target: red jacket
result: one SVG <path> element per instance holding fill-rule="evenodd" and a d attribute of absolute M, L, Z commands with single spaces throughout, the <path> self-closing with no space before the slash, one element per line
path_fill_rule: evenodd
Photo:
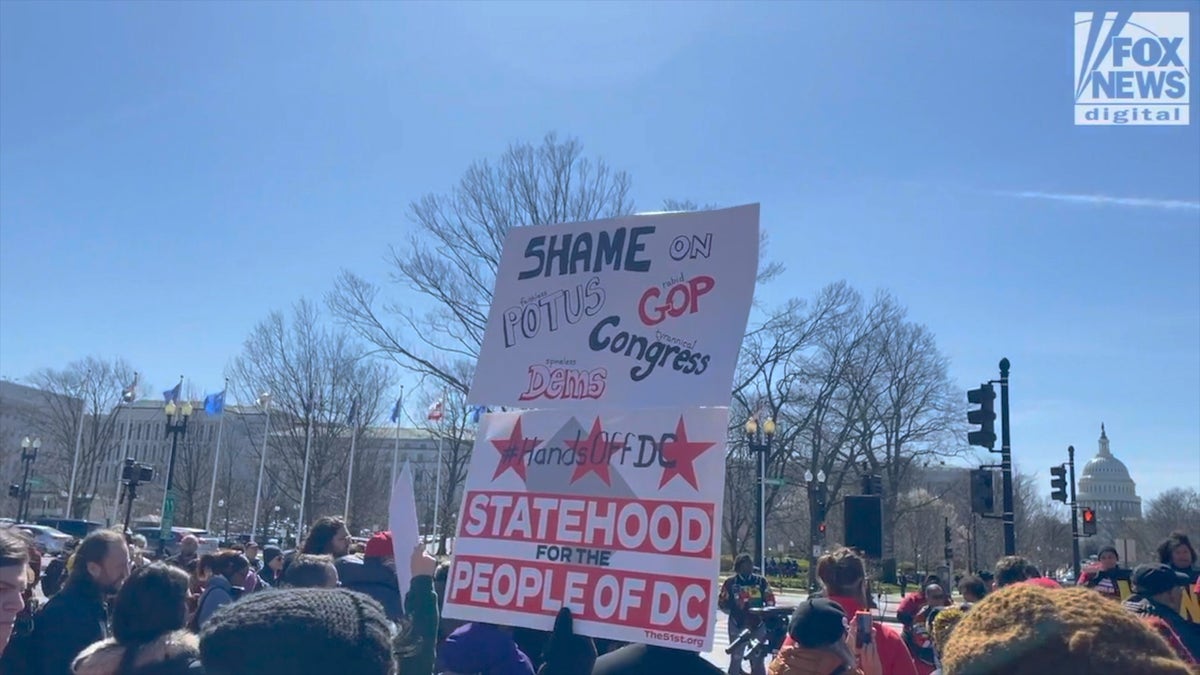
<path fill-rule="evenodd" d="M 893 628 L 878 621 L 874 621 L 874 634 L 881 663 L 883 675 L 917 675 L 916 667 L 906 645 L 898 632 Z M 840 605 L 848 617 L 852 617 L 859 611 L 864 609 L 861 602 L 851 598 L 842 596 L 826 596 Z M 784 641 L 784 646 L 796 644 L 790 636 Z"/>

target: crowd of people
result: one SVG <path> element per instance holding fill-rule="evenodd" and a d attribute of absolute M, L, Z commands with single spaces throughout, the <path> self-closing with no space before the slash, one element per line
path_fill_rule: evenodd
<path fill-rule="evenodd" d="M 250 543 L 200 555 L 195 538 L 184 538 L 176 555 L 152 562 L 141 540 L 112 530 L 93 531 L 65 556 L 45 564 L 19 530 L 0 528 L 0 673 L 15 675 L 259 675 L 263 673 L 385 675 L 554 675 L 717 674 L 722 671 L 694 652 L 640 644 L 619 645 L 575 634 L 570 610 L 560 610 L 552 631 L 444 620 L 439 616 L 448 570 L 419 545 L 409 552 L 410 580 L 402 598 L 390 533 L 377 533 L 356 551 L 343 521 L 321 517 L 293 552 Z M 1001 558 L 991 575 L 973 575 L 957 580 L 958 601 L 943 580 L 930 576 L 897 609 L 899 630 L 872 615 L 866 563 L 855 551 L 842 547 L 821 556 L 815 569 L 822 587 L 793 611 L 782 647 L 764 670 L 773 675 L 998 675 L 1012 673 L 1179 675 L 1200 673 L 1200 627 L 1179 614 L 1184 587 L 1197 584 L 1196 552 L 1185 535 L 1177 532 L 1160 549 L 1160 563 L 1121 570 L 1115 549 L 1101 550 L 1099 565 L 1072 588 L 1061 588 L 1020 556 Z M 750 622 L 749 608 L 773 604 L 770 588 L 747 557 L 738 557 L 736 574 L 722 585 L 718 606 L 730 615 L 731 636 Z M 39 583 L 47 599 L 41 606 L 32 601 L 32 590 Z M 1134 594 L 1123 600 L 1115 588 L 1126 581 Z M 742 673 L 740 661 L 729 672 Z"/>

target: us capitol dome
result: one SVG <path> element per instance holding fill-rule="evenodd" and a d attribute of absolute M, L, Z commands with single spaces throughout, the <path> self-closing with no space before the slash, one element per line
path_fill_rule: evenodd
<path fill-rule="evenodd" d="M 1111 454 L 1109 441 L 1102 423 L 1098 455 L 1086 463 L 1078 480 L 1077 502 L 1082 507 L 1090 507 L 1096 510 L 1099 522 L 1112 522 L 1119 519 L 1141 519 L 1141 498 L 1137 496 L 1135 483 L 1124 463 Z"/>

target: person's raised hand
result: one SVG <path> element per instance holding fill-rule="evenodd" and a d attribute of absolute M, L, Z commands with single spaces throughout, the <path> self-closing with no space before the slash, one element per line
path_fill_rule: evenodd
<path fill-rule="evenodd" d="M 544 662 L 537 675 L 590 675 L 597 657 L 597 651 L 591 637 L 576 635 L 573 628 L 573 616 L 569 608 L 563 606 L 557 614 L 552 632 L 543 654 Z"/>
<path fill-rule="evenodd" d="M 438 560 L 428 553 L 424 544 L 418 544 L 413 550 L 410 561 L 410 566 L 411 574 L 414 578 L 420 576 L 433 576 L 437 568 L 438 564 Z"/>

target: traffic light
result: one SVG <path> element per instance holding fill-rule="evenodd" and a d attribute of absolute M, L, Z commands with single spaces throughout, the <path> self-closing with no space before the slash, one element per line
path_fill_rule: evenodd
<path fill-rule="evenodd" d="M 971 477 L 970 492 L 972 508 L 972 512 L 978 514 L 991 514 L 994 510 L 994 489 L 993 472 L 986 469 L 971 470 Z"/>
<path fill-rule="evenodd" d="M 944 560 L 948 561 L 952 561 L 954 557 L 953 551 L 952 547 L 948 546 L 944 548 Z"/>
<path fill-rule="evenodd" d="M 968 412 L 968 422 L 973 425 L 979 425 L 979 430 L 968 432 L 968 441 L 970 445 L 984 447 L 990 449 L 994 448 L 996 437 L 994 430 L 994 423 L 996 416 L 994 409 L 995 394 L 993 386 L 989 383 L 985 383 L 978 389 L 968 391 L 968 401 L 972 404 L 980 405 L 979 410 L 972 410 Z"/>
<path fill-rule="evenodd" d="M 1051 484 L 1053 489 L 1051 496 L 1052 500 L 1061 502 L 1065 504 L 1068 502 L 1066 472 L 1066 467 L 1061 465 L 1050 469 L 1052 476 Z"/>
<path fill-rule="evenodd" d="M 818 526 L 818 532 L 822 539 L 823 539 L 826 533 L 826 522 L 820 522 Z"/>
<path fill-rule="evenodd" d="M 8 493 L 10 498 L 16 498 L 20 497 L 21 490 L 21 486 L 16 484 L 10 484 Z"/>
<path fill-rule="evenodd" d="M 821 483 L 816 490 L 815 499 L 815 512 L 817 521 L 823 524 L 826 519 L 827 513 L 826 489 L 824 483 Z"/>
<path fill-rule="evenodd" d="M 944 539 L 946 547 L 950 547 L 952 540 L 952 536 L 951 529 L 947 524 L 944 529 Z"/>
<path fill-rule="evenodd" d="M 1083 532 L 1084 536 L 1092 536 L 1097 534 L 1097 524 L 1095 511 L 1091 508 L 1083 508 L 1082 510 Z"/>

